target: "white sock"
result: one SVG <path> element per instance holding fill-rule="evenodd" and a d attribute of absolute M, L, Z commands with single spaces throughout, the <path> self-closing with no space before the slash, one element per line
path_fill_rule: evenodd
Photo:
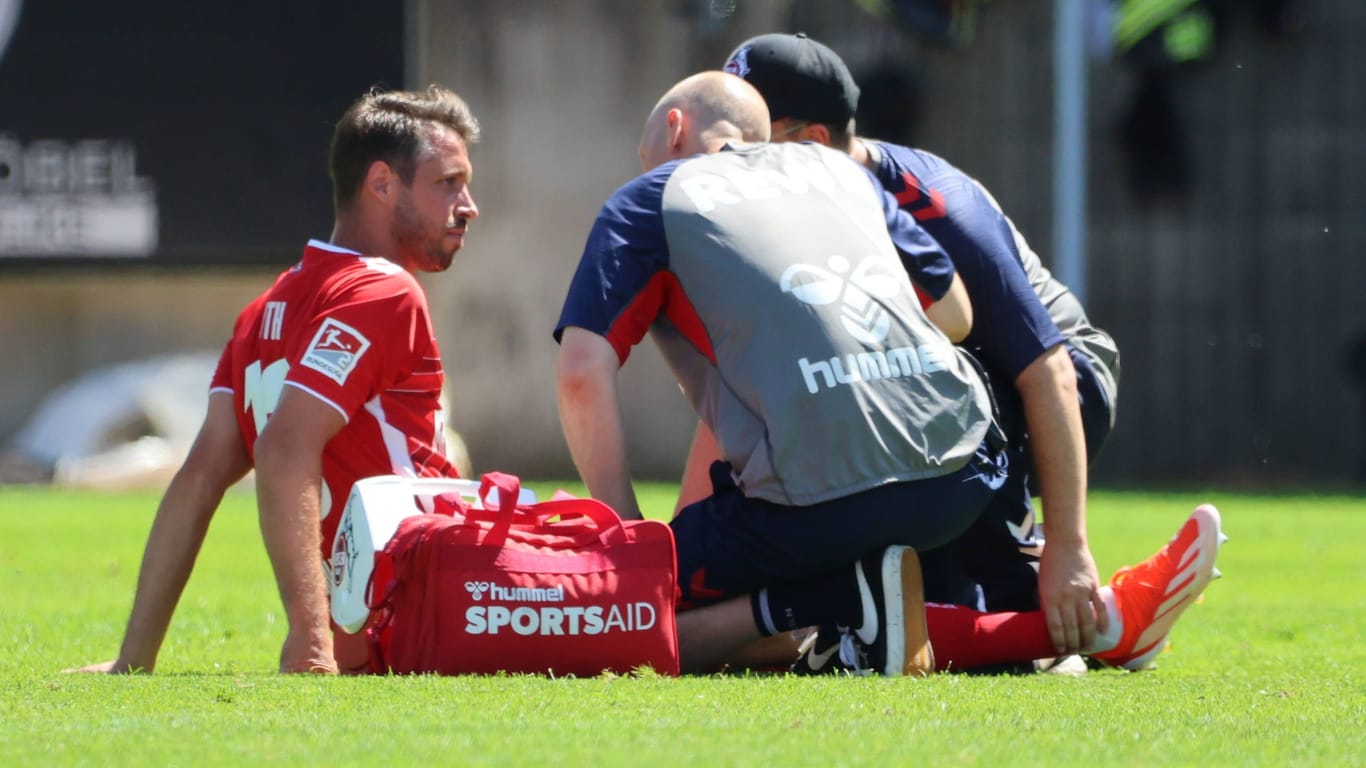
<path fill-rule="evenodd" d="M 1099 592 L 1106 607 L 1109 619 L 1109 626 L 1107 631 L 1103 633 L 1098 632 L 1092 646 L 1082 650 L 1084 654 L 1098 653 L 1110 650 L 1117 646 L 1123 635 L 1123 619 L 1111 587 L 1107 585 L 1100 588 Z"/>

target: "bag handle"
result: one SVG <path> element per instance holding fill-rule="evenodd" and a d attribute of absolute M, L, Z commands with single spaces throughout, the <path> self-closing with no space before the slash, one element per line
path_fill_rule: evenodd
<path fill-rule="evenodd" d="M 500 472 L 490 472 L 483 475 L 479 487 L 479 498 L 488 500 L 490 492 L 496 488 L 497 492 L 498 504 L 496 511 L 500 516 L 507 516 L 517 513 L 521 490 L 520 485 L 520 479 L 516 476 Z"/>
<path fill-rule="evenodd" d="M 477 511 L 470 517 L 483 517 L 496 523 L 483 539 L 488 544 L 501 543 L 506 537 L 513 523 L 531 523 L 538 526 L 557 516 L 563 520 L 582 517 L 591 523 L 600 542 L 605 545 L 623 542 L 627 539 L 623 522 L 617 513 L 600 501 L 575 497 L 559 490 L 550 501 L 519 507 L 520 481 L 516 476 L 500 472 L 484 473 L 480 486 L 480 497 L 489 500 L 490 491 L 497 489 L 498 505 L 497 510 L 487 510 L 493 514 L 480 515 Z"/>
<path fill-rule="evenodd" d="M 595 530 L 597 539 L 604 545 L 622 543 L 627 540 L 625 526 L 619 515 L 605 503 L 591 498 L 580 498 L 565 495 L 536 505 L 538 515 L 544 515 L 545 519 L 558 516 L 562 521 L 574 518 L 586 518 L 591 524 L 590 528 Z"/>
<path fill-rule="evenodd" d="M 441 496 L 452 494 L 462 503 L 455 506 L 476 507 L 484 507 L 487 488 L 482 482 L 461 478 L 425 477 L 403 477 L 402 481 L 405 488 L 415 496 Z M 535 493 L 528 489 L 522 489 L 517 492 L 517 504 L 527 506 L 535 504 L 537 500 Z"/>

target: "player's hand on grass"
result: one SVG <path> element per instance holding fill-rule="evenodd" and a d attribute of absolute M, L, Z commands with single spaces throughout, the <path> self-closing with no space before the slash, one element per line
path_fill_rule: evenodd
<path fill-rule="evenodd" d="M 1042 554 L 1039 575 L 1039 595 L 1052 642 L 1059 654 L 1080 653 L 1093 645 L 1097 631 L 1104 632 L 1108 627 L 1108 614 L 1099 593 L 1100 582 L 1093 558 L 1085 544 L 1066 546 L 1050 539 Z"/>
<path fill-rule="evenodd" d="M 79 673 L 92 674 L 127 674 L 144 671 L 140 669 L 134 669 L 125 663 L 120 663 L 117 659 L 108 661 L 79 667 L 64 669 L 63 672 L 67 674 Z"/>
<path fill-rule="evenodd" d="M 314 631 L 297 631 L 291 630 L 282 648 L 279 671 L 283 674 L 338 674 L 338 667 L 334 657 L 330 631 L 325 630 L 321 633 Z"/>
<path fill-rule="evenodd" d="M 317 659 L 308 659 L 293 663 L 282 662 L 280 670 L 281 674 L 310 674 L 333 675 L 339 674 L 337 667 L 334 662 Z"/>

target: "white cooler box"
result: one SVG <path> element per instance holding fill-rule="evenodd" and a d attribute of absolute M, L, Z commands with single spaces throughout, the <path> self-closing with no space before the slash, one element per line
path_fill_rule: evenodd
<path fill-rule="evenodd" d="M 382 551 L 394 535 L 402 519 L 432 511 L 430 498 L 456 492 L 475 508 L 484 508 L 484 502 L 479 496 L 479 481 L 449 478 L 420 478 L 386 475 L 362 479 L 354 484 L 342 513 L 333 542 L 331 562 L 324 565 L 329 586 L 333 621 L 348 633 L 355 633 L 364 626 L 370 615 L 368 600 L 376 553 Z M 533 491 L 522 488 L 518 505 L 533 505 L 538 499 Z"/>

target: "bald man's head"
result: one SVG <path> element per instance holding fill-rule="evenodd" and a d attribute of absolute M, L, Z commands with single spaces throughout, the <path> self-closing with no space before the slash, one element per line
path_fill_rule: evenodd
<path fill-rule="evenodd" d="M 747 142 L 765 142 L 769 140 L 770 122 L 766 103 L 756 89 L 741 78 L 719 71 L 709 71 L 693 75 L 677 83 L 662 96 L 646 120 L 639 151 L 644 169 L 649 170 L 671 159 L 716 151 L 728 141 Z"/>

